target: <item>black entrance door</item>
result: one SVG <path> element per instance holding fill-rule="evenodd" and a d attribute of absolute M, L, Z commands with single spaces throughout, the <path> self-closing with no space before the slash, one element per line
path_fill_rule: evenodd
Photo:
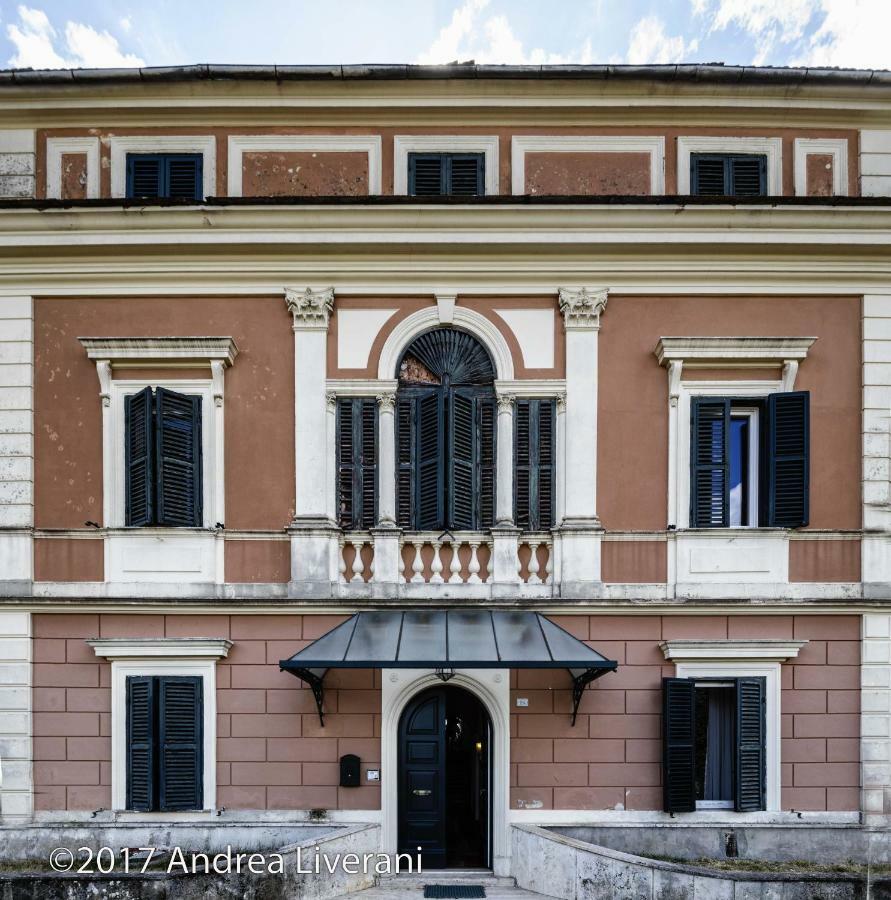
<path fill-rule="evenodd" d="M 411 701 L 401 716 L 399 731 L 399 852 L 415 854 L 420 846 L 424 868 L 488 866 L 489 862 L 490 795 L 489 784 L 490 724 L 482 704 L 470 693 L 459 688 L 442 686 L 424 691 Z"/>

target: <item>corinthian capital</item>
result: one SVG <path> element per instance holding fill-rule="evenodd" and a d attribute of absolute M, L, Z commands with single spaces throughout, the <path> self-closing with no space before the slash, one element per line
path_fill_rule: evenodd
<path fill-rule="evenodd" d="M 608 294 L 608 288 L 591 289 L 584 287 L 579 288 L 559 288 L 559 305 L 565 321 L 566 329 L 598 329 L 600 325 L 600 317 L 606 306 Z"/>
<path fill-rule="evenodd" d="M 334 304 L 334 287 L 315 290 L 307 286 L 305 289 L 293 288 L 285 288 L 285 300 L 288 311 L 292 314 L 294 330 L 316 329 L 327 330 L 329 319 Z"/>

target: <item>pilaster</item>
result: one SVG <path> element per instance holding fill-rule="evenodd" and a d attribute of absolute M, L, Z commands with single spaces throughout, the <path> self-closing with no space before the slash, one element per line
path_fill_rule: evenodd
<path fill-rule="evenodd" d="M 497 400 L 497 450 L 496 471 L 497 475 L 496 496 L 496 521 L 499 526 L 512 526 L 514 522 L 514 497 L 513 484 L 514 462 L 514 423 L 515 395 L 508 393 L 499 393 Z"/>
<path fill-rule="evenodd" d="M 891 827 L 891 614 L 864 614 L 862 621 L 861 698 L 861 805 L 864 825 L 874 827 Z"/>

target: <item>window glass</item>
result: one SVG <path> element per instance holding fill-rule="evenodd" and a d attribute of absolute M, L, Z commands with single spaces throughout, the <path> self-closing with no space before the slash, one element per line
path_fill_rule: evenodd
<path fill-rule="evenodd" d="M 696 724 L 695 745 L 695 785 L 697 802 L 730 804 L 733 800 L 733 738 L 734 716 L 734 688 L 729 686 L 696 686 L 695 693 L 695 720 Z"/>
<path fill-rule="evenodd" d="M 749 524 L 748 502 L 750 474 L 749 458 L 750 436 L 750 417 L 732 415 L 730 425 L 730 480 L 729 503 L 729 526 L 740 526 Z"/>

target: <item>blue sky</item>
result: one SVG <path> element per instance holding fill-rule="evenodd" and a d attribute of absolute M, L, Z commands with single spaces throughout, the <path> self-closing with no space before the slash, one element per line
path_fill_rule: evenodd
<path fill-rule="evenodd" d="M 296 0 L 162 0 L 110 3 L 105 0 L 34 0 L 21 4 L 0 1 L 0 62 L 6 66 L 56 67 L 75 66 L 162 65 L 203 62 L 248 63 L 448 62 L 455 59 L 491 63 L 659 63 L 723 61 L 728 64 L 821 65 L 891 69 L 891 0 L 565 0 Z"/>

